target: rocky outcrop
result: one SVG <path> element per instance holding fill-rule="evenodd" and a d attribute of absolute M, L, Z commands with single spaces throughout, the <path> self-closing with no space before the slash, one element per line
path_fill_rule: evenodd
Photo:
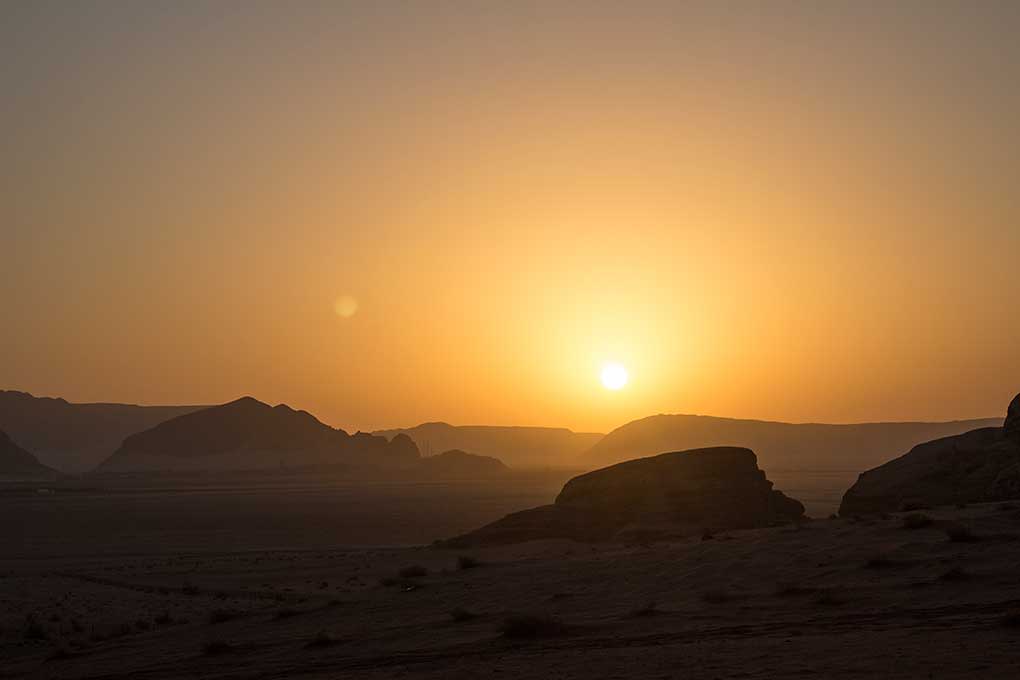
<path fill-rule="evenodd" d="M 1008 408 L 1007 415 L 1004 425 L 1004 434 L 1009 437 L 1020 438 L 1020 393 L 1013 400 Z"/>
<path fill-rule="evenodd" d="M 97 471 L 106 473 L 297 469 L 319 466 L 342 466 L 362 468 L 413 466 L 419 461 L 419 451 L 408 437 L 395 437 L 392 442 L 382 437 L 360 432 L 352 435 L 324 424 L 307 412 L 295 410 L 283 404 L 273 407 L 246 396 L 230 403 L 181 416 L 162 423 L 151 429 L 128 437 L 123 444 Z"/>
<path fill-rule="evenodd" d="M 23 479 L 55 478 L 59 473 L 38 461 L 34 455 L 15 444 L 5 432 L 0 431 L 0 477 Z"/>
<path fill-rule="evenodd" d="M 748 448 L 718 447 L 670 453 L 628 461 L 576 477 L 567 482 L 553 504 L 513 514 L 485 527 L 447 542 L 452 547 L 507 543 L 546 538 L 564 538 L 585 541 L 621 539 L 631 535 L 679 535 L 711 529 L 730 529 L 759 527 L 803 517 L 804 505 L 773 489 L 764 472 L 758 468 L 756 455 Z"/>
<path fill-rule="evenodd" d="M 1017 432 L 1020 401 L 1019 395 L 1011 404 L 1003 427 L 982 428 L 959 435 L 936 440 L 917 446 L 901 457 L 863 473 L 844 496 L 840 508 L 840 515 L 895 511 L 911 505 L 940 505 L 983 502 L 1020 498 L 1020 437 Z"/>

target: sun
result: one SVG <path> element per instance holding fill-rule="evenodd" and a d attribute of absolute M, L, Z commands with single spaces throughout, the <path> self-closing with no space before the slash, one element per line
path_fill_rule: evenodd
<path fill-rule="evenodd" d="M 626 368 L 621 364 L 613 362 L 603 366 L 601 373 L 601 382 L 606 389 L 613 390 L 618 390 L 622 388 L 627 384 L 629 377 Z"/>

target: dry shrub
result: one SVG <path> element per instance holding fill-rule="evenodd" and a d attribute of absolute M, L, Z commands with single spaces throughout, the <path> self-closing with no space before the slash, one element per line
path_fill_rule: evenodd
<path fill-rule="evenodd" d="M 924 528 L 932 525 L 933 521 L 931 517 L 922 513 L 912 513 L 903 517 L 902 523 L 903 528 L 913 530 Z"/>
<path fill-rule="evenodd" d="M 515 639 L 528 639 L 548 637 L 562 635 L 566 629 L 563 623 L 550 615 L 513 614 L 505 618 L 500 630 L 504 637 Z"/>

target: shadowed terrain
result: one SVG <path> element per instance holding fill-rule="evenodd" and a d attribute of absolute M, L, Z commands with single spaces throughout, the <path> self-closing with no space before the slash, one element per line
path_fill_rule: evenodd
<path fill-rule="evenodd" d="M 207 550 L 174 554 L 138 551 L 135 555 L 0 559 L 0 643 L 7 677 L 78 678 L 280 677 L 357 678 L 592 677 L 593 664 L 599 677 L 695 677 L 955 678 L 1012 676 L 1020 670 L 1015 651 L 1020 592 L 1014 566 L 1020 558 L 1020 515 L 1015 506 L 991 505 L 933 511 L 924 528 L 906 528 L 900 514 L 867 521 L 823 520 L 803 525 L 729 532 L 662 543 L 623 545 L 544 541 L 463 551 L 422 548 L 353 550 L 322 545 L 304 550 Z M 957 541 L 945 529 L 963 525 L 976 539 Z"/>

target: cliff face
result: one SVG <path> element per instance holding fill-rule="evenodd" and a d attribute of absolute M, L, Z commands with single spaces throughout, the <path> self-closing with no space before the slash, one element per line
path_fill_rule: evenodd
<path fill-rule="evenodd" d="M 840 509 L 841 514 L 895 511 L 910 503 L 930 505 L 983 502 L 1020 498 L 1020 395 L 1010 404 L 1004 426 L 978 429 L 960 435 L 934 440 L 915 447 L 906 454 L 883 465 L 863 473 L 843 497 Z"/>
<path fill-rule="evenodd" d="M 681 534 L 710 529 L 750 528 L 801 518 L 805 509 L 800 503 L 773 489 L 764 472 L 758 468 L 755 454 L 747 448 L 719 447 L 669 453 L 625 462 L 576 477 L 567 482 L 554 504 L 513 514 L 476 531 L 450 541 L 451 545 L 472 545 L 515 542 L 543 538 L 565 538 L 588 541 L 606 540 L 644 534 Z"/>

